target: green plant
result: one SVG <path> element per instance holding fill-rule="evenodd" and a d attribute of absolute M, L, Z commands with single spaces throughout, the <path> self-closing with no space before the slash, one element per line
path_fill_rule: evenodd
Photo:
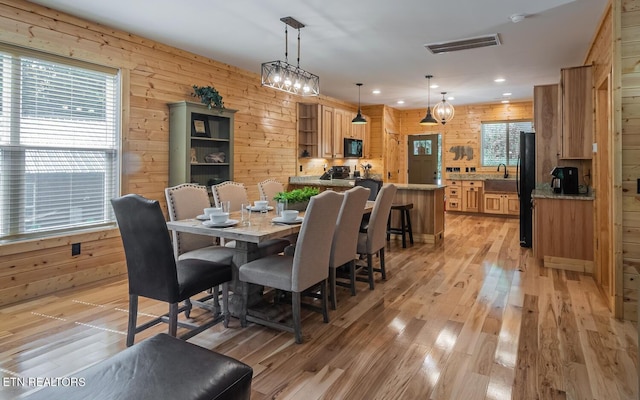
<path fill-rule="evenodd" d="M 319 189 L 317 188 L 305 187 L 301 189 L 295 189 L 288 192 L 281 192 L 277 194 L 274 198 L 275 201 L 281 200 L 285 200 L 289 203 L 293 203 L 302 202 L 308 201 L 312 196 L 319 194 Z"/>
<path fill-rule="evenodd" d="M 208 106 L 209 110 L 213 107 L 218 108 L 224 108 L 222 97 L 216 89 L 210 86 L 202 87 L 196 86 L 198 85 L 193 85 L 194 94 L 193 92 L 192 97 L 199 97 L 201 102 L 202 103 Z"/>

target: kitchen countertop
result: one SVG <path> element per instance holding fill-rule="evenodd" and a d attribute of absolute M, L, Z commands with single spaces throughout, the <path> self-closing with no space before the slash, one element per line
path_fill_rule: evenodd
<path fill-rule="evenodd" d="M 289 177 L 289 183 L 293 185 L 319 186 L 332 187 L 354 187 L 355 179 L 343 179 L 321 180 L 317 177 Z M 447 185 L 427 184 L 393 184 L 400 190 L 410 190 L 433 191 L 444 187 Z"/>
<path fill-rule="evenodd" d="M 591 189 L 587 194 L 578 194 L 574 195 L 566 194 L 555 194 L 548 184 L 546 184 L 536 188 L 532 192 L 532 198 L 558 199 L 579 200 L 594 200 L 594 194 Z"/>

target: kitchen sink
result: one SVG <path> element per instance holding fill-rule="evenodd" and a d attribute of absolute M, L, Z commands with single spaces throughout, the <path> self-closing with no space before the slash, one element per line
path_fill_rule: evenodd
<path fill-rule="evenodd" d="M 510 192 L 517 193 L 516 180 L 504 179 L 486 179 L 484 182 L 484 192 Z"/>

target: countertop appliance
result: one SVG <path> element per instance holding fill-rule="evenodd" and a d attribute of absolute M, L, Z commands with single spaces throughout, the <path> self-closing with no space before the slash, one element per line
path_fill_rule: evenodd
<path fill-rule="evenodd" d="M 565 167 L 557 166 L 551 172 L 552 177 L 551 186 L 554 192 L 554 193 L 573 194 L 579 194 L 578 173 L 578 169 L 575 167 Z"/>
<path fill-rule="evenodd" d="M 520 155 L 519 153 L 516 175 L 516 183 L 518 194 L 520 201 L 520 243 L 521 247 L 532 247 L 533 238 L 532 219 L 532 192 L 535 188 L 535 134 L 531 132 L 520 132 Z"/>
<path fill-rule="evenodd" d="M 324 180 L 337 179 L 345 179 L 349 178 L 350 172 L 350 166 L 333 166 L 318 179 Z"/>

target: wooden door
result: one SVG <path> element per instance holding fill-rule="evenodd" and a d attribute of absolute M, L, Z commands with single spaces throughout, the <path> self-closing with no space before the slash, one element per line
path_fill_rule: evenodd
<path fill-rule="evenodd" d="M 485 193 L 483 197 L 484 197 L 484 212 L 494 214 L 503 214 L 504 212 L 503 208 L 502 195 L 498 194 L 489 194 Z"/>
<path fill-rule="evenodd" d="M 410 135 L 408 139 L 408 183 L 421 184 L 430 184 L 437 183 L 439 175 L 440 166 L 439 159 L 440 157 L 439 134 L 431 135 Z"/>
<path fill-rule="evenodd" d="M 462 211 L 473 212 L 480 212 L 480 198 L 479 193 L 480 189 L 476 187 L 463 187 L 463 198 Z"/>
<path fill-rule="evenodd" d="M 513 195 L 507 194 L 504 198 L 505 213 L 511 215 L 519 215 L 520 211 L 520 203 L 519 199 L 517 195 Z"/>

